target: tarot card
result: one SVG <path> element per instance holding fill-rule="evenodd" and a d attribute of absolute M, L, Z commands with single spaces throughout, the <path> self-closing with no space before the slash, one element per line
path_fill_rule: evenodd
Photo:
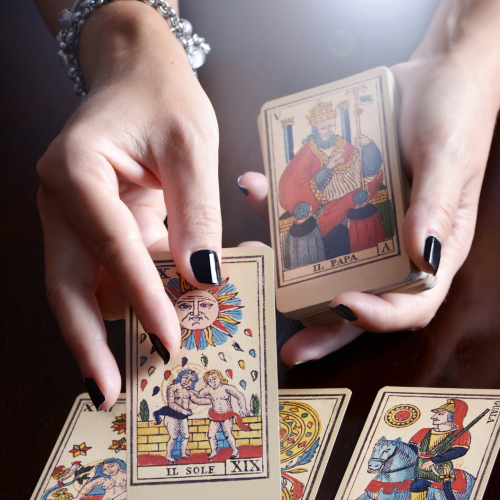
<path fill-rule="evenodd" d="M 223 249 L 221 263 L 222 285 L 209 291 L 198 290 L 189 285 L 178 272 L 169 254 L 158 254 L 153 257 L 168 296 L 174 305 L 181 325 L 181 351 L 165 366 L 132 310 L 127 312 L 127 414 L 130 419 L 128 458 L 130 466 L 128 493 L 131 500 L 142 498 L 145 492 L 150 500 L 165 498 L 165 487 L 171 497 L 192 497 L 199 493 L 206 499 L 253 499 L 260 494 L 265 498 L 278 498 L 280 489 L 277 376 L 273 268 L 273 252 L 267 247 Z"/>
<path fill-rule="evenodd" d="M 125 394 L 121 394 L 114 406 L 108 410 L 99 412 L 95 408 L 89 396 L 85 393 L 77 398 L 70 413 L 53 451 L 33 494 L 30 500 L 127 500 L 126 436 L 126 403 Z"/>
<path fill-rule="evenodd" d="M 276 289 L 277 308 L 284 313 L 294 312 L 294 318 L 318 312 L 336 295 L 346 289 L 360 291 L 381 291 L 405 281 L 412 273 L 411 264 L 402 244 L 401 233 L 408 188 L 400 163 L 394 117 L 394 86 L 392 73 L 386 68 L 377 68 L 358 75 L 270 102 L 263 106 L 259 122 L 266 171 L 269 181 L 269 207 L 272 245 L 275 253 Z"/>
<path fill-rule="evenodd" d="M 344 389 L 292 389 L 288 390 L 280 389 L 279 395 L 280 445 L 281 477 L 281 500 L 314 500 L 319 487 L 350 398 L 351 391 Z"/>
<path fill-rule="evenodd" d="M 335 500 L 361 499 L 434 500 L 478 500 L 482 497 L 499 448 L 499 430 L 500 390 L 446 389 L 385 387 L 379 392 L 362 432 Z"/>

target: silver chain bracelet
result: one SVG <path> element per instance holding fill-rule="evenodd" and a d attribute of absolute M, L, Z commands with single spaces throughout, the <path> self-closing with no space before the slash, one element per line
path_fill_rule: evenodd
<path fill-rule="evenodd" d="M 100 7 L 110 2 L 110 0 L 77 0 L 71 10 L 65 9 L 58 15 L 58 22 L 62 29 L 58 34 L 56 39 L 59 49 L 58 54 L 64 67 L 68 68 L 68 76 L 74 83 L 74 92 L 81 97 L 86 97 L 88 90 L 79 63 L 77 53 L 80 40 L 80 31 L 90 14 Z M 163 0 L 139 0 L 158 10 L 165 19 L 170 22 L 170 30 L 175 33 L 177 38 L 182 44 L 185 50 L 192 69 L 196 76 L 196 69 L 203 65 L 210 51 L 210 47 L 204 39 L 193 33 L 192 25 L 189 21 L 179 18 L 175 10 Z"/>

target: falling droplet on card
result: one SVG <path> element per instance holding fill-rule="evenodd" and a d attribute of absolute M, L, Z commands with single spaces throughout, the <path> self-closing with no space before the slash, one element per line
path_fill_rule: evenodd
<path fill-rule="evenodd" d="M 218 353 L 218 356 L 222 361 L 227 362 L 225 358 L 225 354 L 223 352 L 219 352 L 221 353 Z"/>
<path fill-rule="evenodd" d="M 255 358 L 256 356 L 256 351 L 253 349 L 252 348 L 249 352 L 250 355 Z"/>
<path fill-rule="evenodd" d="M 148 375 L 150 376 L 154 373 L 155 369 L 154 365 L 153 367 L 152 365 L 148 370 Z"/>
<path fill-rule="evenodd" d="M 232 345 L 233 346 L 235 350 L 242 352 L 244 352 L 243 350 L 237 342 L 233 342 Z"/>
<path fill-rule="evenodd" d="M 153 390 L 152 396 L 154 396 L 158 394 L 160 390 L 159 386 L 155 386 Z"/>
<path fill-rule="evenodd" d="M 183 357 L 182 360 L 182 367 L 183 367 L 187 364 L 188 360 L 188 358 L 187 357 Z"/>
<path fill-rule="evenodd" d="M 201 361 L 204 366 L 207 367 L 208 363 L 208 358 L 204 353 L 201 357 Z"/>
<path fill-rule="evenodd" d="M 246 385 L 247 385 L 245 380 L 241 380 L 240 382 L 240 386 L 244 389 L 246 389 Z"/>
<path fill-rule="evenodd" d="M 243 371 L 246 367 L 246 365 L 245 361 L 241 360 L 240 361 L 239 359 L 238 364 Z"/>
<path fill-rule="evenodd" d="M 148 382 L 146 381 L 148 380 L 144 379 L 141 382 L 141 390 L 144 391 L 145 387 L 146 387 Z"/>
<path fill-rule="evenodd" d="M 233 371 L 231 369 L 227 369 L 229 370 L 226 370 L 226 374 L 231 380 L 233 377 Z"/>
<path fill-rule="evenodd" d="M 144 365 L 148 358 L 146 357 L 148 356 L 142 356 L 140 360 L 140 366 L 142 367 Z"/>
<path fill-rule="evenodd" d="M 255 381 L 258 377 L 258 372 L 255 370 L 254 369 L 251 373 L 252 380 Z"/>
<path fill-rule="evenodd" d="M 143 343 L 146 338 L 147 337 L 145 333 L 142 333 L 140 336 L 140 343 Z"/>
<path fill-rule="evenodd" d="M 164 373 L 164 379 L 167 380 L 168 380 L 169 376 L 170 378 L 171 372 L 170 370 L 166 370 Z"/>
<path fill-rule="evenodd" d="M 245 336 L 246 335 L 252 337 L 253 335 L 252 331 L 250 330 L 252 329 L 246 328 L 248 329 L 244 329 Z"/>

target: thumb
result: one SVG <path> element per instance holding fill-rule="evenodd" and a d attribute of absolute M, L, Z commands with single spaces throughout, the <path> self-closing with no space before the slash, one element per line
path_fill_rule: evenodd
<path fill-rule="evenodd" d="M 245 196 L 247 204 L 254 213 L 265 220 L 269 220 L 268 203 L 267 197 L 268 193 L 268 181 L 265 175 L 255 172 L 247 172 L 238 178 L 237 182 L 240 189 Z"/>

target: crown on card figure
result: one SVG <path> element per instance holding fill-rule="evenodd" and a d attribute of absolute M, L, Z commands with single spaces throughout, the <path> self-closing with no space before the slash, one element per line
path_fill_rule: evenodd
<path fill-rule="evenodd" d="M 294 123 L 294 119 L 293 117 L 289 117 L 282 120 L 281 121 L 282 126 L 289 125 L 287 124 L 293 125 Z"/>
<path fill-rule="evenodd" d="M 332 103 L 331 101 L 327 102 L 323 102 L 318 100 L 316 104 L 311 108 L 309 113 L 306 117 L 310 125 L 314 126 L 321 122 L 336 118 L 337 112 L 333 110 Z"/>
<path fill-rule="evenodd" d="M 341 108 L 345 108 L 349 107 L 349 100 L 345 100 L 343 101 L 342 101 L 338 103 L 338 107 L 339 109 Z"/>

